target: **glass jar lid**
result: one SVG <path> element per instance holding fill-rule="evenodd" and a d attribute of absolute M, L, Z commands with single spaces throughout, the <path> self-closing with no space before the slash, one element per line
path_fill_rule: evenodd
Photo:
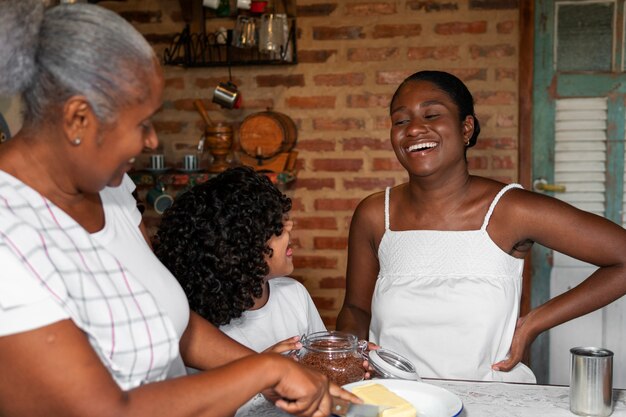
<path fill-rule="evenodd" d="M 371 367 L 384 378 L 396 378 L 408 380 L 414 380 L 421 381 L 421 379 L 417 373 L 414 365 L 406 358 L 397 353 L 388 350 L 383 348 L 369 351 L 369 360 Z"/>

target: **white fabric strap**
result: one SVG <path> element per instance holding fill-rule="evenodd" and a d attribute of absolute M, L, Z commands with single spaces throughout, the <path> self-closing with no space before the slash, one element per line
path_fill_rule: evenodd
<path fill-rule="evenodd" d="M 385 229 L 386 231 L 390 229 L 389 208 L 390 187 L 387 187 L 385 193 Z"/>
<path fill-rule="evenodd" d="M 523 189 L 522 185 L 515 183 L 507 185 L 501 189 L 495 197 L 490 206 L 486 215 L 483 223 L 480 230 L 485 231 L 488 225 L 491 216 L 495 207 L 500 199 L 504 193 L 513 188 L 518 188 Z"/>

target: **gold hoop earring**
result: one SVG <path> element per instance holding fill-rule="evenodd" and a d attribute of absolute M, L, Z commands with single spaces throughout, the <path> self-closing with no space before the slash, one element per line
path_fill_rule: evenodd
<path fill-rule="evenodd" d="M 80 145 L 82 140 L 81 139 L 80 137 L 77 137 L 75 138 L 71 141 L 72 145 L 77 146 L 79 146 Z"/>

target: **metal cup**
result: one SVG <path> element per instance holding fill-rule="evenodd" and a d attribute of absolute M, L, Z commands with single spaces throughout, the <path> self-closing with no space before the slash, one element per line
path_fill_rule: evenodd
<path fill-rule="evenodd" d="M 227 82 L 222 82 L 218 84 L 214 91 L 213 100 L 214 103 L 218 104 L 222 107 L 230 109 L 235 108 L 239 108 L 241 100 L 241 96 L 235 84 L 229 81 Z"/>
<path fill-rule="evenodd" d="M 196 155 L 194 154 L 188 154 L 184 156 L 183 163 L 184 170 L 189 171 L 193 171 L 198 169 L 198 159 Z"/>
<path fill-rule="evenodd" d="M 154 170 L 160 170 L 165 169 L 165 164 L 164 155 L 162 154 L 153 154 L 155 155 L 150 155 L 150 168 Z"/>
<path fill-rule="evenodd" d="M 147 192 L 146 199 L 149 205 L 151 205 L 156 213 L 160 215 L 164 213 L 165 210 L 172 206 L 174 199 L 172 196 L 166 193 L 164 185 L 158 182 L 155 187 L 151 189 Z"/>
<path fill-rule="evenodd" d="M 570 409 L 573 413 L 585 416 L 601 417 L 610 416 L 613 410 L 612 389 L 613 352 L 607 349 L 591 347 L 576 347 L 571 349 Z"/>

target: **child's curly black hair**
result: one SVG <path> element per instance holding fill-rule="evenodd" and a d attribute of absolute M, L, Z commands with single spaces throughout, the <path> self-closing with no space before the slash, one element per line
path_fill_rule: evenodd
<path fill-rule="evenodd" d="M 248 167 L 235 167 L 227 170 L 203 183 L 197 185 L 177 198 L 172 206 L 164 214 L 156 236 L 155 253 L 181 284 L 188 298 L 191 308 L 216 326 L 227 324 L 234 318 L 240 317 L 242 312 L 252 307 L 254 303 L 253 297 L 261 297 L 263 278 L 270 272 L 264 256 L 272 256 L 272 249 L 266 244 L 273 235 L 279 236 L 283 229 L 283 220 L 291 208 L 291 200 L 277 189 L 266 176 Z"/>

